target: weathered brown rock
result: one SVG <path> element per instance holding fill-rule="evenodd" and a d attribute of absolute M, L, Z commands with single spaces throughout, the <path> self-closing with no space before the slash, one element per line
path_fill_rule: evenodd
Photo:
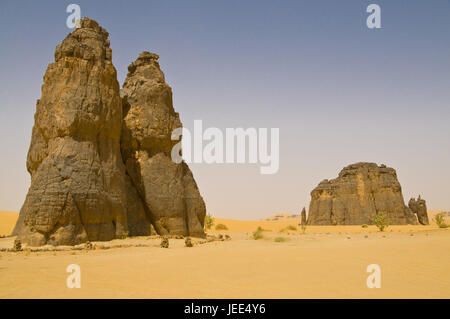
<path fill-rule="evenodd" d="M 418 220 L 420 224 L 425 225 L 429 225 L 429 221 L 427 212 L 426 201 L 419 195 L 418 199 L 411 198 L 409 201 L 408 206 L 413 213 L 417 215 Z"/>
<path fill-rule="evenodd" d="M 405 206 L 400 184 L 397 179 L 397 175 L 395 170 L 384 165 L 379 166 L 374 163 L 356 163 L 346 167 L 339 173 L 339 177 L 335 179 L 322 181 L 311 193 L 311 199 L 308 218 L 308 225 L 349 225 L 372 224 L 371 218 L 379 212 L 384 212 L 390 220 L 391 224 L 417 224 L 417 220 L 415 216 L 408 207 Z"/>
<path fill-rule="evenodd" d="M 178 142 L 171 139 L 172 131 L 177 128 L 182 128 L 178 113 L 174 111 L 172 100 L 172 91 L 169 85 L 165 82 L 164 75 L 160 68 L 157 54 L 144 52 L 128 68 L 128 74 L 123 86 L 122 92 L 124 112 L 121 147 L 123 159 L 128 173 L 141 198 L 145 201 L 147 211 L 158 234 L 163 235 L 178 235 L 200 237 L 204 237 L 203 225 L 206 212 L 205 205 L 192 174 L 186 163 L 175 164 L 171 157 L 172 147 Z"/>
<path fill-rule="evenodd" d="M 306 225 L 307 221 L 306 214 L 306 210 L 304 206 L 301 212 L 301 225 Z"/>
<path fill-rule="evenodd" d="M 190 237 L 186 237 L 185 240 L 185 246 L 188 247 L 193 247 L 193 245 L 192 241 Z"/>
<path fill-rule="evenodd" d="M 72 32 L 55 49 L 55 62 L 49 65 L 45 74 L 41 98 L 37 103 L 32 138 L 27 161 L 27 168 L 31 176 L 31 185 L 14 232 L 22 242 L 34 246 L 48 244 L 60 245 L 64 244 L 73 245 L 88 241 L 109 240 L 128 232 L 131 235 L 150 235 L 150 224 L 146 217 L 143 204 L 125 173 L 120 151 L 120 140 L 122 124 L 122 108 L 119 85 L 117 81 L 116 72 L 111 60 L 111 50 L 109 46 L 108 33 L 93 20 L 85 18 L 81 21 L 81 27 Z"/>
<path fill-rule="evenodd" d="M 14 241 L 13 250 L 16 251 L 22 251 L 22 245 L 20 240 L 19 239 L 15 239 Z"/>
<path fill-rule="evenodd" d="M 165 236 L 161 238 L 160 247 L 163 248 L 169 248 L 169 241 L 168 237 L 165 237 Z"/>

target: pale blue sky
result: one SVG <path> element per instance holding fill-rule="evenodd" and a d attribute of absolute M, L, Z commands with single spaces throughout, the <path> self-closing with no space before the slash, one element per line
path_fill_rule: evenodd
<path fill-rule="evenodd" d="M 450 209 L 450 1 L 222 1 L 2 1 L 0 5 L 0 145 L 3 153 L 0 159 L 0 210 L 19 211 L 26 194 L 30 179 L 25 167 L 35 108 L 46 67 L 52 61 L 55 47 L 71 31 L 65 26 L 67 4 L 80 4 L 82 15 L 95 19 L 110 33 L 114 64 L 118 71 L 119 82 L 123 83 L 129 63 L 143 50 L 159 53 L 161 66 L 174 93 L 174 106 L 186 128 L 192 128 L 194 119 L 203 119 L 204 126 L 227 127 L 280 127 L 280 171 L 274 176 L 260 175 L 258 165 L 191 165 L 208 209 L 213 215 L 232 218 L 257 218 L 281 212 L 296 213 L 309 204 L 309 193 L 323 178 L 334 178 L 345 165 L 360 161 L 383 163 L 396 169 L 406 198 L 421 193 L 432 209 Z M 382 30 L 371 30 L 366 27 L 366 8 L 371 2 L 381 5 Z"/>

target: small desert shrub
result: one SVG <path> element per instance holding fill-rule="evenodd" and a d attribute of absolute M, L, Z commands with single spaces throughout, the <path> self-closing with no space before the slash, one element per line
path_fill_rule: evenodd
<path fill-rule="evenodd" d="M 303 234 L 305 234 L 307 226 L 306 224 L 301 224 L 301 229 Z"/>
<path fill-rule="evenodd" d="M 436 223 L 439 228 L 446 228 L 450 226 L 445 223 L 444 214 L 442 213 L 438 213 L 434 218 L 435 223 Z"/>
<path fill-rule="evenodd" d="M 228 227 L 224 224 L 217 224 L 215 228 L 217 230 L 228 230 Z"/>
<path fill-rule="evenodd" d="M 295 231 L 298 229 L 294 226 L 292 225 L 290 225 L 280 230 L 280 232 Z"/>
<path fill-rule="evenodd" d="M 368 225 L 366 224 L 364 224 L 360 227 L 364 228 L 368 228 Z"/>
<path fill-rule="evenodd" d="M 273 240 L 276 242 L 285 242 L 286 240 L 286 238 L 282 237 L 277 237 Z"/>
<path fill-rule="evenodd" d="M 258 227 L 256 231 L 252 234 L 254 240 L 258 240 L 263 238 L 263 233 L 262 235 L 263 229 L 260 227 Z"/>
<path fill-rule="evenodd" d="M 371 218 L 371 220 L 382 233 L 388 226 L 389 226 L 390 222 L 389 218 L 387 216 L 384 212 L 378 212 L 376 215 Z"/>
<path fill-rule="evenodd" d="M 208 213 L 205 217 L 204 222 L 204 228 L 207 229 L 212 229 L 210 228 L 214 225 L 214 221 L 211 215 L 209 214 Z"/>
<path fill-rule="evenodd" d="M 119 239 L 126 239 L 128 237 L 129 233 L 127 230 L 126 232 L 122 233 L 119 237 Z"/>

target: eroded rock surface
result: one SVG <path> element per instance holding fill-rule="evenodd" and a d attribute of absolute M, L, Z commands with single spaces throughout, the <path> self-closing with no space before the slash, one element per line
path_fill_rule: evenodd
<path fill-rule="evenodd" d="M 426 201 L 419 195 L 418 199 L 411 198 L 409 201 L 408 206 L 413 213 L 417 215 L 418 220 L 420 224 L 425 225 L 429 225 L 429 221 L 427 211 Z"/>
<path fill-rule="evenodd" d="M 31 184 L 17 224 L 13 233 L 19 237 L 22 242 L 34 246 L 47 244 L 62 245 L 73 245 L 88 241 L 109 240 L 125 234 L 134 235 L 149 235 L 151 226 L 145 213 L 143 204 L 125 172 L 120 150 L 120 140 L 122 124 L 122 106 L 116 72 L 111 60 L 111 50 L 109 46 L 108 33 L 93 20 L 85 18 L 81 21 L 81 27 L 72 32 L 55 49 L 55 62 L 49 65 L 45 74 L 41 98 L 37 103 L 32 138 L 27 160 L 27 168 L 31 176 Z"/>
<path fill-rule="evenodd" d="M 349 225 L 372 224 L 371 217 L 375 215 L 379 212 L 384 212 L 390 220 L 391 224 L 417 224 L 417 219 L 408 207 L 405 206 L 401 188 L 396 172 L 393 168 L 389 168 L 384 165 L 379 166 L 374 163 L 357 163 L 345 167 L 339 174 L 338 178 L 331 180 L 323 180 L 311 193 L 311 199 L 308 218 L 308 225 Z"/>
<path fill-rule="evenodd" d="M 183 162 L 178 164 L 173 161 L 171 157 L 172 148 L 178 141 L 171 139 L 172 131 L 177 128 L 182 128 L 178 113 L 174 111 L 172 100 L 172 91 L 169 85 L 165 82 L 164 75 L 160 68 L 157 54 L 144 52 L 128 68 L 128 74 L 123 86 L 122 92 L 124 111 L 121 146 L 123 159 L 129 176 L 145 203 L 146 209 L 158 234 L 163 235 L 176 235 L 204 237 L 203 225 L 206 212 L 205 205 L 192 174 L 187 164 Z"/>

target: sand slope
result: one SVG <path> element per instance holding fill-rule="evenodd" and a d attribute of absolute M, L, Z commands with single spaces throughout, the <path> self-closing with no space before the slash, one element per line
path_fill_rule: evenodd
<path fill-rule="evenodd" d="M 215 219 L 229 226 L 229 231 L 223 232 L 232 235 L 232 241 L 208 243 L 185 249 L 182 240 L 170 239 L 171 246 L 168 250 L 157 247 L 136 247 L 89 251 L 77 251 L 26 253 L 0 252 L 0 298 L 211 298 L 450 298 L 450 229 L 439 229 L 435 226 L 393 226 L 383 233 L 377 232 L 376 227 L 363 228 L 359 226 L 310 226 L 303 235 L 300 230 L 281 233 L 277 231 L 289 224 L 294 224 L 292 220 L 271 222 Z M 82 273 L 82 289 L 70 289 L 66 287 L 66 267 L 73 263 L 80 265 Z M 382 288 L 369 290 L 366 285 L 366 266 L 373 263 L 380 264 Z M 258 225 L 272 231 L 264 232 L 265 238 L 257 241 L 250 239 L 251 233 Z M 123 243 L 148 242 L 144 237 L 119 241 Z M 12 245 L 13 238 L 1 238 L 0 247 Z M 274 242 L 274 237 L 285 237 L 286 242 Z M 5 224 L 2 213 L 1 224 Z"/>
<path fill-rule="evenodd" d="M 0 236 L 3 236 L 10 235 L 13 230 L 19 214 L 16 212 L 12 212 L 0 211 Z"/>

